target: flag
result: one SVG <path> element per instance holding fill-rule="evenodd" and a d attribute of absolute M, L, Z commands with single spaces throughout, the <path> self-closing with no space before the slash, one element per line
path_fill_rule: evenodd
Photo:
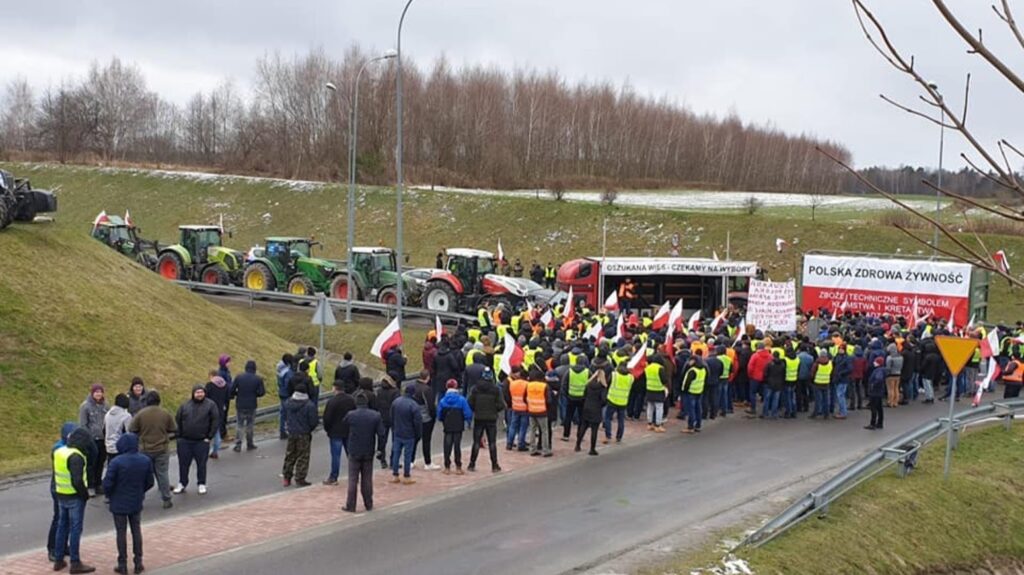
<path fill-rule="evenodd" d="M 993 328 L 989 333 L 987 337 L 980 342 L 981 357 L 984 359 L 992 358 L 999 354 L 999 332 L 998 328 Z"/>
<path fill-rule="evenodd" d="M 682 305 L 682 299 L 679 299 L 669 315 L 668 324 L 668 329 L 666 337 L 666 344 L 671 344 L 675 331 L 681 327 Z"/>
<path fill-rule="evenodd" d="M 718 261 L 719 261 L 719 258 L 715 250 L 713 250 L 713 260 Z"/>
<path fill-rule="evenodd" d="M 371 354 L 375 356 L 383 359 L 387 352 L 391 349 L 402 344 L 402 335 L 399 326 L 398 319 L 396 316 L 384 329 L 376 338 L 370 350 Z"/>
<path fill-rule="evenodd" d="M 997 265 L 998 268 L 1004 273 L 1009 273 L 1010 268 L 1007 257 L 1004 250 L 1000 250 L 993 254 L 993 259 Z"/>
<path fill-rule="evenodd" d="M 602 331 L 602 323 L 598 320 L 595 324 L 588 329 L 583 335 L 584 339 L 592 338 L 596 341 L 599 341 L 601 339 Z"/>
<path fill-rule="evenodd" d="M 734 344 L 740 341 L 742 337 L 746 332 L 745 318 L 743 318 L 739 324 L 736 337 L 734 341 Z"/>
<path fill-rule="evenodd" d="M 435 335 L 438 342 L 440 342 L 443 334 L 443 326 L 439 318 L 439 316 L 435 315 Z"/>
<path fill-rule="evenodd" d="M 975 324 L 976 314 L 972 314 L 972 315 L 968 323 L 965 327 L 965 331 L 969 331 L 974 325 Z"/>
<path fill-rule="evenodd" d="M 124 221 L 127 226 L 132 227 L 134 225 L 131 219 L 130 214 L 128 209 L 127 208 L 125 213 L 124 220 Z"/>
<path fill-rule="evenodd" d="M 618 311 L 619 309 L 617 291 L 613 291 L 604 302 L 604 307 L 606 311 Z"/>
<path fill-rule="evenodd" d="M 575 318 L 575 308 L 573 292 L 573 286 L 570 285 L 566 302 L 566 310 L 564 314 L 565 320 L 567 323 L 567 325 L 571 325 Z"/>
<path fill-rule="evenodd" d="M 955 333 L 956 328 L 955 323 L 955 311 L 957 306 L 955 304 L 950 310 L 950 315 L 948 323 L 948 328 L 951 334 Z"/>
<path fill-rule="evenodd" d="M 647 345 L 646 341 L 627 363 L 627 367 L 634 377 L 639 377 L 643 372 L 647 364 L 646 349 L 647 351 Z"/>
<path fill-rule="evenodd" d="M 219 214 L 219 223 L 218 225 L 220 233 L 223 234 L 224 232 L 224 221 L 223 214 Z"/>
<path fill-rule="evenodd" d="M 501 358 L 499 368 L 507 374 L 511 374 L 513 369 L 522 365 L 524 357 L 524 352 L 522 348 L 518 346 L 517 342 L 510 334 L 506 333 L 504 339 L 504 347 Z"/>
<path fill-rule="evenodd" d="M 528 298 L 526 302 L 527 306 L 527 310 L 529 318 L 532 321 L 534 318 L 535 314 L 535 310 L 533 305 L 529 299 Z"/>
<path fill-rule="evenodd" d="M 540 318 L 541 323 L 548 329 L 553 329 L 555 324 L 553 313 L 549 308 Z"/>
<path fill-rule="evenodd" d="M 976 407 L 980 404 L 983 391 L 987 390 L 993 384 L 994 380 L 1001 375 L 1001 368 L 994 356 L 988 359 L 985 379 L 978 385 L 974 398 L 971 406 Z"/>
<path fill-rule="evenodd" d="M 911 312 L 911 317 L 910 319 L 914 321 L 914 324 L 909 327 L 913 328 L 917 326 L 919 322 L 918 319 L 918 313 L 919 309 L 918 304 L 918 299 L 915 295 Z"/>
<path fill-rule="evenodd" d="M 717 314 L 711 324 L 709 331 L 712 335 L 724 319 L 726 313 L 722 312 Z"/>
<path fill-rule="evenodd" d="M 833 313 L 831 321 L 838 321 L 838 312 L 844 312 L 847 306 L 848 301 L 844 298 L 839 307 L 838 311 L 833 307 Z"/>
<path fill-rule="evenodd" d="M 699 327 L 701 312 L 700 310 L 697 310 L 689 319 L 687 327 L 691 330 L 697 330 Z"/>
<path fill-rule="evenodd" d="M 777 238 L 776 241 L 776 246 L 777 252 L 781 253 L 783 251 L 783 247 L 789 244 L 782 238 Z"/>
<path fill-rule="evenodd" d="M 620 338 L 625 339 L 624 330 L 624 316 L 620 313 L 617 318 L 616 331 L 616 339 Z"/>
<path fill-rule="evenodd" d="M 669 302 L 666 301 L 659 309 L 653 319 L 652 329 L 657 331 L 664 327 L 669 320 L 671 309 Z"/>
<path fill-rule="evenodd" d="M 105 211 L 101 211 L 94 220 L 93 230 L 94 230 L 101 224 L 105 223 L 109 223 L 109 218 Z"/>
<path fill-rule="evenodd" d="M 500 238 L 498 238 L 497 247 L 497 257 L 499 264 L 505 261 L 504 253 L 501 242 Z"/>

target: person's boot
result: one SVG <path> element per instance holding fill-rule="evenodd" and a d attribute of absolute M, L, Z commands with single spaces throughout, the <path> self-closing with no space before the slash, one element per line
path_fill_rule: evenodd
<path fill-rule="evenodd" d="M 92 573 L 97 569 L 94 566 L 88 565 L 79 561 L 80 562 L 72 562 L 70 568 L 70 574 L 79 574 Z"/>
<path fill-rule="evenodd" d="M 61 571 L 67 567 L 67 562 L 63 559 L 56 559 L 53 564 L 53 571 Z"/>
<path fill-rule="evenodd" d="M 578 442 L 577 442 L 574 449 L 575 452 L 580 452 L 581 450 L 581 444 Z"/>
<path fill-rule="evenodd" d="M 135 564 L 133 573 L 137 575 L 142 573 L 145 571 L 145 567 L 141 561 L 137 561 Z"/>
<path fill-rule="evenodd" d="M 127 575 L 128 572 L 127 565 L 123 563 L 120 563 L 114 567 L 114 572 L 123 575 Z"/>
<path fill-rule="evenodd" d="M 241 445 L 240 443 L 236 443 L 233 448 L 233 451 L 236 452 L 236 453 L 241 452 Z"/>

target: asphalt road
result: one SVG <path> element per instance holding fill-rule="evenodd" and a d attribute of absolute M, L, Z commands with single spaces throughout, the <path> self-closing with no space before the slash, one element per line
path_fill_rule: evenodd
<path fill-rule="evenodd" d="M 261 545 L 190 562 L 162 571 L 168 573 L 239 574 L 319 573 L 402 574 L 537 574 L 569 572 L 718 513 L 799 479 L 842 464 L 925 421 L 945 414 L 945 403 L 930 406 L 916 405 L 887 411 L 885 431 L 866 432 L 867 411 L 851 412 L 851 419 L 841 421 L 769 421 L 734 418 L 713 423 L 699 436 L 670 435 L 593 458 L 574 459 L 559 465 L 448 494 L 422 504 L 385 509 L 362 515 L 358 520 L 325 526 Z M 569 445 L 556 441 L 556 459 Z"/>

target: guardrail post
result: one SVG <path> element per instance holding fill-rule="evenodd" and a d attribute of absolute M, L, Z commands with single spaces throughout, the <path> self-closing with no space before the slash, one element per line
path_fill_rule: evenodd
<path fill-rule="evenodd" d="M 814 509 L 818 516 L 822 518 L 826 516 L 828 511 L 828 499 L 826 496 L 820 495 L 817 493 L 813 493 L 812 495 L 814 503 Z"/>
<path fill-rule="evenodd" d="M 1008 432 L 1011 429 L 1014 418 L 1014 409 L 1006 403 L 1002 402 L 993 402 L 992 404 L 995 409 L 995 414 L 1003 419 L 1004 427 Z"/>

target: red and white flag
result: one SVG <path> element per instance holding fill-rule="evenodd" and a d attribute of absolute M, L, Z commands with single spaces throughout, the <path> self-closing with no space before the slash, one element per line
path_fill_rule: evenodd
<path fill-rule="evenodd" d="M 130 214 L 128 209 L 126 209 L 124 220 L 125 224 L 130 227 L 133 227 L 134 225 L 131 219 Z"/>
<path fill-rule="evenodd" d="M 955 311 L 958 306 L 952 306 L 950 311 L 950 315 L 947 326 L 950 333 L 952 334 L 956 333 L 955 316 Z"/>
<path fill-rule="evenodd" d="M 833 314 L 831 320 L 836 322 L 840 313 L 845 312 L 847 305 L 848 301 L 844 298 L 839 307 L 837 312 L 836 308 L 833 308 Z"/>
<path fill-rule="evenodd" d="M 745 318 L 742 318 L 737 330 L 737 334 L 733 344 L 740 341 L 742 337 L 746 333 L 746 329 Z"/>
<path fill-rule="evenodd" d="M 105 223 L 109 223 L 109 218 L 105 211 L 101 211 L 94 220 L 93 228 L 94 230 L 101 224 Z"/>
<path fill-rule="evenodd" d="M 524 352 L 522 348 L 518 346 L 517 342 L 510 334 L 506 333 L 504 339 L 504 347 L 500 361 L 499 368 L 507 374 L 511 374 L 513 369 L 522 365 L 524 357 Z"/>
<path fill-rule="evenodd" d="M 776 246 L 777 252 L 781 253 L 783 250 L 784 246 L 786 246 L 789 244 L 785 240 L 781 238 L 777 238 L 776 241 Z"/>
<path fill-rule="evenodd" d="M 617 290 L 614 290 L 607 298 L 604 303 L 604 307 L 606 311 L 619 311 L 619 305 L 618 301 Z"/>
<path fill-rule="evenodd" d="M 498 238 L 497 247 L 497 258 L 499 265 L 505 261 L 504 253 L 501 242 L 500 238 Z"/>
<path fill-rule="evenodd" d="M 692 331 L 699 329 L 699 325 L 701 316 L 701 311 L 697 310 L 689 319 L 687 325 L 688 329 Z"/>
<path fill-rule="evenodd" d="M 676 330 L 681 328 L 682 304 L 682 299 L 678 299 L 676 304 L 672 309 L 668 321 L 668 329 L 665 340 L 666 344 L 671 344 Z"/>
<path fill-rule="evenodd" d="M 588 329 L 583 335 L 583 339 L 593 338 L 595 342 L 599 342 L 601 338 L 603 331 L 603 327 L 599 319 L 595 324 Z"/>
<path fill-rule="evenodd" d="M 625 339 L 624 328 L 624 316 L 620 313 L 618 316 L 616 326 L 616 339 L 620 338 Z"/>
<path fill-rule="evenodd" d="M 548 329 L 553 329 L 555 325 L 554 317 L 552 312 L 549 308 L 540 318 L 541 323 Z"/>
<path fill-rule="evenodd" d="M 1007 257 L 1004 250 L 1000 250 L 993 254 L 993 259 L 997 265 L 1000 270 L 1004 273 L 1009 273 L 1010 268 Z"/>
<path fill-rule="evenodd" d="M 379 358 L 383 358 L 391 349 L 402 344 L 402 336 L 397 317 L 395 317 L 376 338 L 370 350 L 371 354 Z"/>
<path fill-rule="evenodd" d="M 654 316 L 651 328 L 658 331 L 668 323 L 671 310 L 670 304 L 666 301 L 659 309 Z"/>
<path fill-rule="evenodd" d="M 981 349 L 982 358 L 987 360 L 987 366 L 985 378 L 979 385 L 972 403 L 975 407 L 980 404 L 983 391 L 987 390 L 1000 375 L 1001 371 L 1000 365 L 996 360 L 999 350 L 999 333 L 997 328 L 993 328 L 989 333 L 986 339 L 982 340 L 980 345 Z"/>
<path fill-rule="evenodd" d="M 575 318 L 575 307 L 573 291 L 573 286 L 570 286 L 569 288 L 565 311 L 563 315 L 565 320 L 568 325 L 571 325 Z"/>
<path fill-rule="evenodd" d="M 709 333 L 713 334 L 717 329 L 725 317 L 725 312 L 721 312 L 716 315 L 710 326 Z"/>
<path fill-rule="evenodd" d="M 639 377 L 643 372 L 647 365 L 647 359 L 646 355 L 647 345 L 646 341 L 627 363 L 627 367 L 634 377 Z"/>
<path fill-rule="evenodd" d="M 535 310 L 533 305 L 529 299 L 528 298 L 526 302 L 527 306 L 527 310 L 528 316 L 531 321 L 534 319 L 535 315 Z"/>
<path fill-rule="evenodd" d="M 435 335 L 438 342 L 440 342 L 443 334 L 443 326 L 439 318 L 439 316 L 435 315 Z"/>

